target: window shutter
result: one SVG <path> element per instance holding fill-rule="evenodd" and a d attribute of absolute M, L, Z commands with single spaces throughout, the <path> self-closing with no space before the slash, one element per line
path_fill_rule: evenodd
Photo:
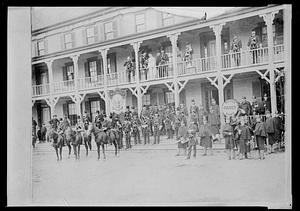
<path fill-rule="evenodd" d="M 72 42 L 72 46 L 73 48 L 76 47 L 76 43 L 75 40 L 76 42 L 75 37 L 75 32 L 72 32 L 71 35 Z"/>
<path fill-rule="evenodd" d="M 68 105 L 69 104 L 65 103 L 63 105 L 63 116 L 67 116 L 65 115 L 69 116 L 68 113 Z"/>
<path fill-rule="evenodd" d="M 94 27 L 95 39 L 95 43 L 99 42 L 99 38 L 98 27 L 96 24 Z"/>
<path fill-rule="evenodd" d="M 45 54 L 48 54 L 48 40 L 46 39 L 44 39 L 44 44 Z"/>
<path fill-rule="evenodd" d="M 63 68 L 63 81 L 67 81 L 68 80 L 67 77 L 67 69 L 65 65 Z"/>
<path fill-rule="evenodd" d="M 100 75 L 101 73 L 100 60 L 101 59 L 97 59 L 96 62 L 97 75 Z"/>
<path fill-rule="evenodd" d="M 98 35 L 99 33 L 98 37 L 99 35 L 99 40 L 102 41 L 106 40 L 105 39 L 104 25 L 105 24 L 101 23 L 99 25 L 99 31 Z"/>
<path fill-rule="evenodd" d="M 87 38 L 86 29 L 83 29 L 82 34 L 83 40 L 83 44 L 86 45 L 87 43 Z"/>
<path fill-rule="evenodd" d="M 88 66 L 88 62 L 85 62 L 84 65 L 85 73 L 85 77 L 90 77 L 90 72 Z"/>
<path fill-rule="evenodd" d="M 65 50 L 65 43 L 64 34 L 62 34 L 61 37 L 61 50 Z"/>
<path fill-rule="evenodd" d="M 117 20 L 115 20 L 112 22 L 112 26 L 114 37 L 115 39 L 118 35 L 118 24 Z"/>

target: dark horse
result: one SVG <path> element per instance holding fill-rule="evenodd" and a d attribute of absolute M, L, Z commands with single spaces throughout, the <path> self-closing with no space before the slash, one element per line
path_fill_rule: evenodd
<path fill-rule="evenodd" d="M 83 135 L 84 144 L 86 149 L 86 156 L 88 156 L 88 150 L 89 148 L 91 152 L 92 149 L 91 142 L 91 135 L 88 135 L 87 130 L 88 130 L 88 126 L 85 126 L 85 127 L 82 133 Z"/>
<path fill-rule="evenodd" d="M 80 158 L 80 146 L 82 143 L 82 137 L 80 131 L 75 131 L 69 126 L 66 127 L 65 133 L 66 139 L 68 146 L 71 145 L 73 146 L 73 148 L 76 160 Z M 69 151 L 69 156 L 70 154 L 70 149 Z"/>
<path fill-rule="evenodd" d="M 115 156 L 118 156 L 119 152 L 120 139 L 121 137 L 119 134 L 118 130 L 113 128 L 110 129 L 106 131 L 107 138 L 110 144 L 113 144 L 115 148 Z"/>
<path fill-rule="evenodd" d="M 49 139 L 53 139 L 53 146 L 56 152 L 57 157 L 57 161 L 62 160 L 62 154 L 63 140 L 63 136 L 52 129 L 51 129 L 49 133 Z M 59 149 L 59 154 L 58 152 Z"/>
<path fill-rule="evenodd" d="M 35 148 L 36 140 L 37 139 L 35 134 L 34 133 L 33 131 L 32 136 L 32 144 L 33 148 Z"/>
<path fill-rule="evenodd" d="M 95 141 L 97 146 L 98 158 L 99 161 L 100 157 L 100 146 L 102 147 L 102 151 L 103 153 L 104 159 L 106 159 L 105 152 L 104 144 L 107 144 L 107 136 L 105 132 L 101 129 L 98 128 L 94 123 L 90 123 L 88 127 L 87 135 L 90 136 L 92 132 L 93 133 L 95 137 Z"/>

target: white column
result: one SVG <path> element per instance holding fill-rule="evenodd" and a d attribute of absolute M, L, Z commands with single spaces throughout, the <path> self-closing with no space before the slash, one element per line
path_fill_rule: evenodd
<path fill-rule="evenodd" d="M 107 72 L 108 68 L 107 63 L 107 53 L 109 49 L 108 48 L 106 49 L 100 49 L 99 51 L 101 54 L 103 62 L 104 72 L 104 96 L 105 100 L 104 98 L 105 104 L 105 111 L 106 115 L 109 115 L 110 110 L 109 105 L 109 99 L 107 87 L 108 82 L 107 77 Z"/>
<path fill-rule="evenodd" d="M 271 106 L 272 114 L 274 114 L 277 109 L 277 104 L 276 89 L 275 76 L 274 69 L 275 67 L 273 61 L 274 50 L 273 37 L 273 31 L 272 26 L 275 15 L 278 11 L 274 12 L 273 12 L 266 14 L 260 15 L 264 20 L 267 26 L 267 35 L 268 47 L 268 51 L 269 63 L 268 68 L 270 76 L 270 90 Z"/>
<path fill-rule="evenodd" d="M 172 46 L 172 55 L 173 69 L 174 77 L 173 81 L 174 87 L 174 93 L 175 109 L 179 106 L 180 102 L 179 101 L 179 95 L 178 78 L 177 58 L 177 44 L 178 36 L 181 34 L 179 33 L 175 33 L 177 34 L 173 34 L 166 36 L 170 39 Z"/>
<path fill-rule="evenodd" d="M 52 71 L 53 60 L 50 60 L 46 61 L 46 62 L 48 70 L 49 80 L 50 102 L 50 109 L 51 117 L 49 118 L 52 118 L 55 113 L 55 108 L 53 107 L 55 107 L 53 103 L 53 90 L 54 92 L 53 87 L 53 69 Z"/>
<path fill-rule="evenodd" d="M 141 92 L 140 83 L 139 63 L 139 59 L 138 54 L 141 42 L 133 42 L 135 43 L 131 43 L 131 44 L 133 47 L 135 54 L 135 68 L 136 72 L 135 75 L 137 86 L 136 85 L 137 91 L 137 97 L 138 109 L 138 113 L 139 115 L 142 109 L 142 96 Z"/>
<path fill-rule="evenodd" d="M 219 100 L 220 118 L 221 124 L 224 124 L 224 118 L 222 110 L 222 105 L 224 102 L 224 94 L 223 77 L 221 71 L 222 64 L 221 61 L 221 34 L 223 25 L 225 25 L 225 23 L 221 23 L 213 26 L 210 26 L 213 30 L 215 34 L 216 40 L 216 58 L 218 74 L 217 76 L 218 78 L 218 94 Z"/>
<path fill-rule="evenodd" d="M 78 63 L 79 55 L 75 55 L 71 57 L 73 61 L 74 69 L 74 80 L 76 95 L 76 106 L 77 116 L 81 116 L 81 111 L 80 107 L 81 103 L 78 92 L 79 85 L 78 87 L 79 82 L 78 84 L 79 73 L 78 70 L 79 72 Z"/>

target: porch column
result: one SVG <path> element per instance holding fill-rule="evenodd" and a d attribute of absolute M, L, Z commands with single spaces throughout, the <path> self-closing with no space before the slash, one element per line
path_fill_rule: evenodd
<path fill-rule="evenodd" d="M 107 51 L 110 49 L 106 48 L 108 49 L 100 49 L 99 51 L 102 57 L 104 70 L 104 89 L 105 111 L 106 115 L 109 115 L 110 110 L 109 107 L 109 98 L 107 88 L 108 81 L 107 80 L 107 72 L 108 68 L 107 63 Z"/>
<path fill-rule="evenodd" d="M 173 72 L 174 76 L 173 80 L 174 88 L 174 93 L 175 109 L 179 106 L 180 102 L 179 101 L 179 93 L 178 80 L 178 76 L 177 59 L 177 45 L 178 35 L 179 37 L 180 33 L 175 33 L 177 34 L 173 34 L 166 36 L 170 39 L 172 46 L 172 54 Z"/>
<path fill-rule="evenodd" d="M 49 80 L 49 91 L 50 99 L 49 103 L 50 109 L 50 114 L 51 114 L 50 118 L 52 118 L 55 112 L 54 110 L 55 105 L 53 103 L 53 90 L 54 92 L 53 87 L 53 73 L 52 68 L 53 60 L 50 60 L 46 61 L 46 62 L 48 70 Z"/>
<path fill-rule="evenodd" d="M 135 68 L 136 72 L 135 77 L 137 85 L 137 97 L 138 109 L 138 113 L 139 115 L 142 109 L 142 97 L 140 83 L 139 63 L 139 59 L 138 54 L 141 42 L 140 40 L 139 42 L 135 42 L 130 44 L 134 47 L 133 48 L 135 53 Z"/>
<path fill-rule="evenodd" d="M 77 116 L 81 116 L 81 109 L 80 107 L 81 103 L 80 99 L 78 95 L 78 87 L 79 89 L 78 82 L 79 75 L 78 70 L 79 72 L 78 67 L 78 63 L 79 55 L 73 55 L 75 56 L 71 56 L 72 60 L 73 60 L 74 70 L 74 80 L 76 96 L 76 106 Z"/>
<path fill-rule="evenodd" d="M 213 30 L 215 34 L 216 40 L 216 62 L 218 74 L 217 73 L 218 81 L 218 94 L 219 100 L 220 118 L 221 124 L 223 124 L 225 123 L 223 113 L 221 107 L 222 109 L 222 105 L 224 102 L 224 91 L 223 78 L 221 70 L 222 66 L 221 59 L 221 34 L 223 25 L 225 25 L 225 23 L 221 23 L 216 25 L 210 26 Z"/>
<path fill-rule="evenodd" d="M 261 15 L 260 15 L 264 20 L 267 26 L 267 31 L 268 51 L 268 57 L 269 61 L 268 68 L 270 76 L 270 90 L 271 106 L 272 114 L 274 114 L 277 110 L 277 106 L 276 87 L 275 76 L 274 69 L 275 67 L 273 61 L 274 52 L 273 35 L 273 31 L 272 26 L 275 15 L 275 14 L 279 12 L 277 11 L 269 13 Z"/>

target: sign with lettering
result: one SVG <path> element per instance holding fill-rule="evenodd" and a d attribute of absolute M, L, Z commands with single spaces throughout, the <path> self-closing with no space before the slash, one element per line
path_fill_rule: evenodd
<path fill-rule="evenodd" d="M 222 107 L 222 111 L 225 116 L 232 116 L 236 114 L 238 110 L 238 102 L 236 100 L 230 99 L 228 100 L 227 100 L 223 103 Z"/>

